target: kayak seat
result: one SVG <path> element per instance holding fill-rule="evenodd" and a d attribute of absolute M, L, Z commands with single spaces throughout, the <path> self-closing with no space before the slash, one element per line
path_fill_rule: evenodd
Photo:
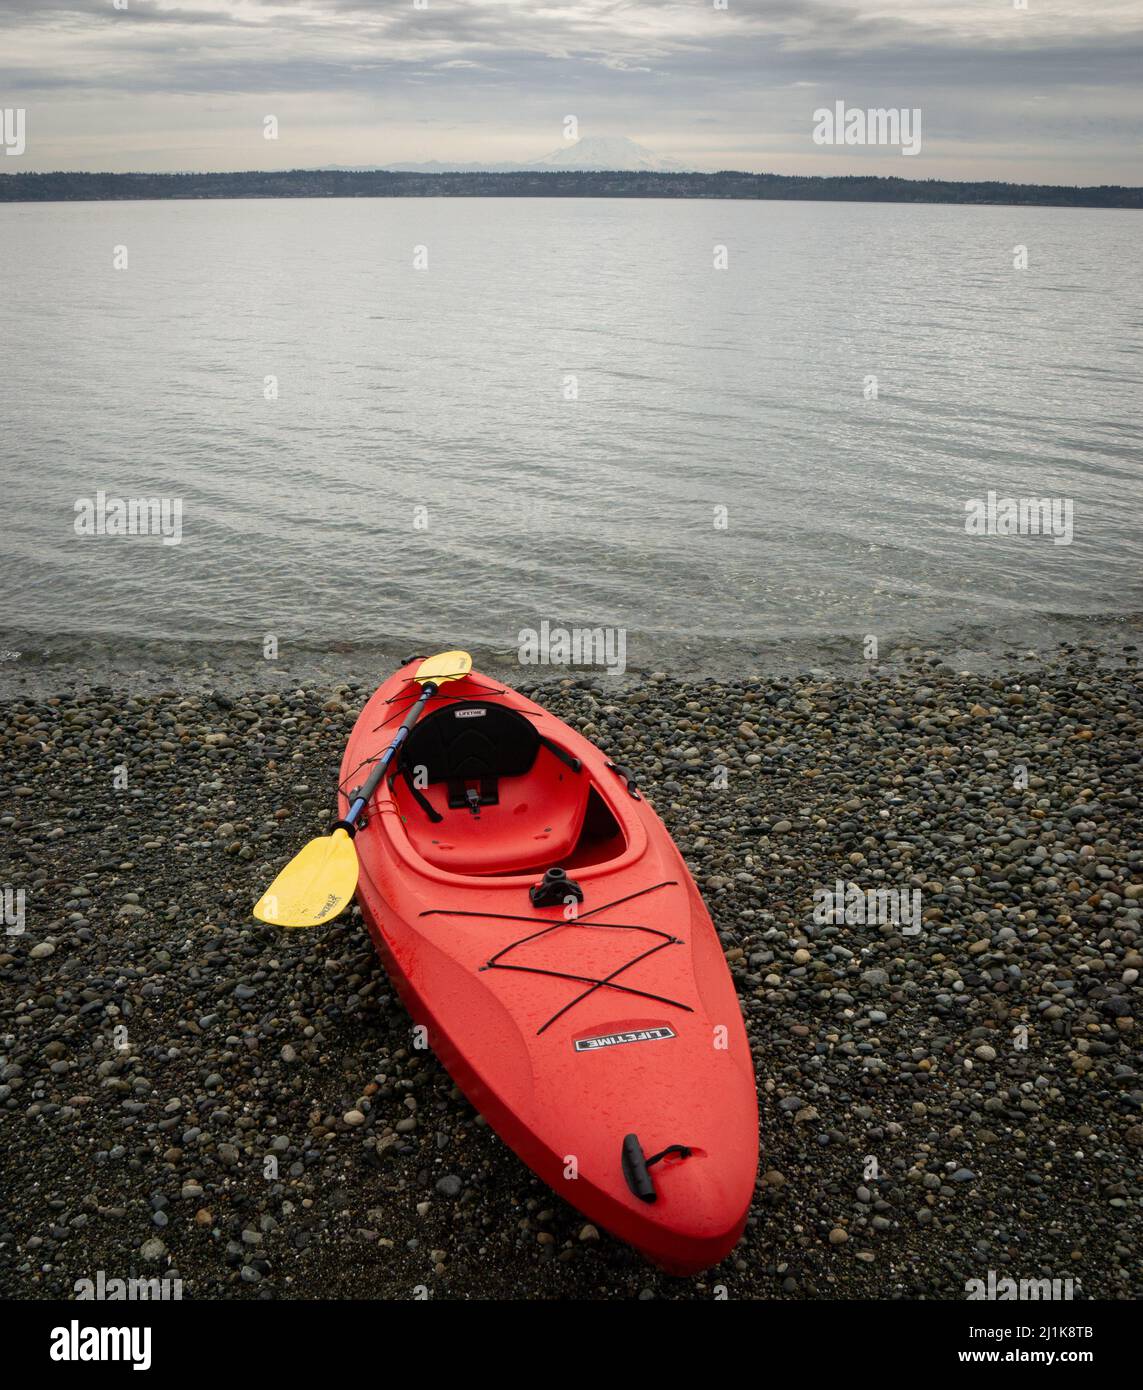
<path fill-rule="evenodd" d="M 488 702 L 466 701 L 439 709 L 416 724 L 404 744 L 397 778 L 390 783 L 412 847 L 424 860 L 453 872 L 486 875 L 526 872 L 557 863 L 574 849 L 583 828 L 592 783 L 575 758 L 540 734 L 531 720 L 508 707 Z"/>

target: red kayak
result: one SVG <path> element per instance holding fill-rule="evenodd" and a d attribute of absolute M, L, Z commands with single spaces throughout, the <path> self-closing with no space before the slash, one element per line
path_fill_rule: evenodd
<path fill-rule="evenodd" d="M 758 1164 L 758 1112 L 753 1065 L 737 997 L 712 921 L 678 849 L 625 770 L 532 700 L 473 671 L 433 693 L 357 824 L 358 902 L 381 957 L 414 1021 L 427 1027 L 429 1044 L 470 1101 L 523 1161 L 581 1213 L 673 1274 L 693 1274 L 719 1262 L 732 1250 L 744 1229 Z M 362 711 L 348 743 L 341 770 L 340 815 L 420 693 L 413 661 L 380 687 Z"/>

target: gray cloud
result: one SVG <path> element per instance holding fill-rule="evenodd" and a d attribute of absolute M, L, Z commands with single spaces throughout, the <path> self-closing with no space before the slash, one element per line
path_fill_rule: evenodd
<path fill-rule="evenodd" d="M 952 0 L 940 6 L 883 0 L 876 14 L 843 0 L 730 0 L 726 12 L 693 0 L 587 0 L 537 7 L 500 0 L 429 0 L 429 9 L 354 0 L 201 0 L 187 6 L 140 0 L 117 12 L 109 0 L 0 0 L 0 102 L 27 106 L 35 118 L 24 168 L 251 167 L 253 156 L 273 167 L 301 163 L 355 162 L 386 158 L 510 158 L 555 146 L 563 114 L 575 112 L 594 132 L 631 133 L 706 167 L 746 167 L 825 172 L 823 152 L 807 140 L 813 108 L 840 98 L 857 105 L 924 105 L 928 146 L 935 159 L 980 163 L 982 176 L 1090 181 L 1142 181 L 1134 151 L 1143 116 L 1137 81 L 1143 58 L 1143 14 L 1135 0 L 1090 0 L 1067 13 L 1040 0 L 1027 12 L 1013 12 L 998 0 Z M 292 145 L 254 144 L 252 105 L 280 113 Z M 851 172 L 883 171 L 884 151 L 845 151 Z M 179 136 L 164 157 L 162 133 L 174 127 Z M 911 177 L 940 172 L 912 166 Z"/>

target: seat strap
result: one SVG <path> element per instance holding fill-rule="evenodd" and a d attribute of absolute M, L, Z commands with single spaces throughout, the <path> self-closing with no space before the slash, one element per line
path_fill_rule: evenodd
<path fill-rule="evenodd" d="M 498 780 L 495 776 L 488 775 L 474 778 L 450 778 L 447 783 L 449 809 L 463 809 L 468 806 L 467 783 L 471 781 L 478 781 L 480 786 L 479 801 L 481 805 L 495 805 L 499 803 Z"/>
<path fill-rule="evenodd" d="M 439 813 L 435 809 L 419 788 L 417 788 L 408 768 L 403 766 L 402 773 L 410 793 L 432 823 L 440 823 L 445 818 Z"/>

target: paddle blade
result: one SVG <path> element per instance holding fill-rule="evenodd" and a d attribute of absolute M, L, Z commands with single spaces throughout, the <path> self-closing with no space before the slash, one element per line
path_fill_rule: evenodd
<path fill-rule="evenodd" d="M 472 667 L 472 657 L 466 652 L 457 650 L 438 654 L 428 658 L 421 663 L 413 679 L 422 684 L 430 680 L 438 686 L 449 681 L 460 679 L 469 674 Z"/>
<path fill-rule="evenodd" d="M 253 909 L 253 915 L 265 923 L 287 928 L 313 927 L 332 920 L 351 902 L 357 884 L 358 862 L 353 841 L 344 828 L 338 827 L 332 835 L 311 840 L 279 874 Z"/>

